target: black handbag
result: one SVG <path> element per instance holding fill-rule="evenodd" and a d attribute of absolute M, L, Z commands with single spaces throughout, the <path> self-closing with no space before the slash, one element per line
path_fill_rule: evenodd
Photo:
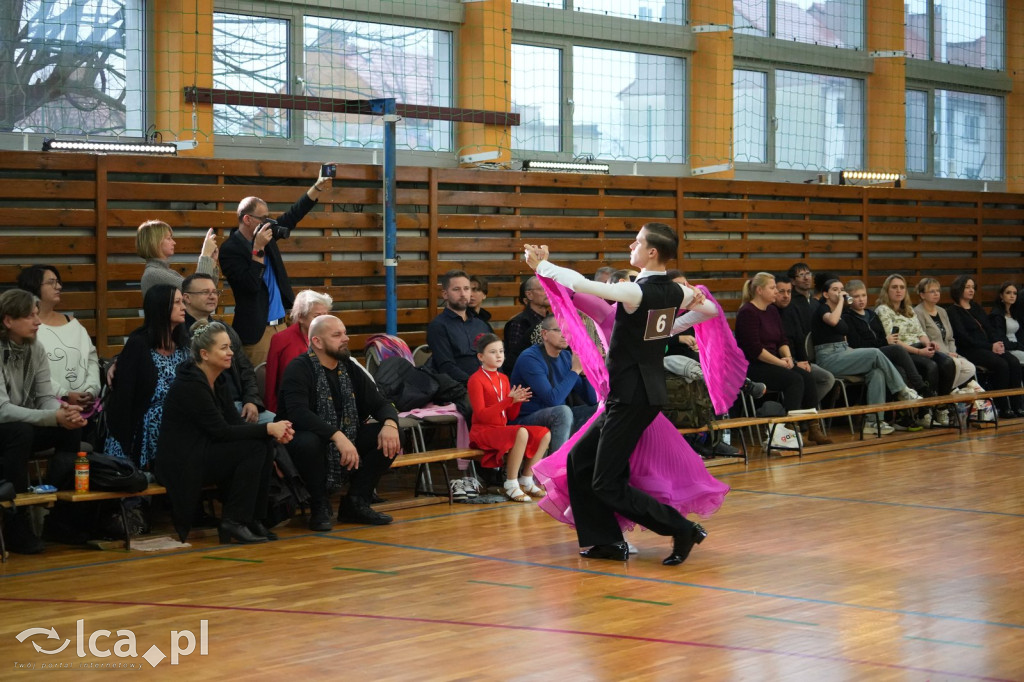
<path fill-rule="evenodd" d="M 89 490 L 128 493 L 140 492 L 148 488 L 148 481 L 144 473 L 140 471 L 134 463 L 126 459 L 114 457 L 98 452 L 87 453 L 90 468 L 89 477 Z M 62 490 L 73 490 L 75 479 L 74 464 L 78 454 L 69 452 L 56 452 L 52 458 L 48 468 L 47 482 Z"/>

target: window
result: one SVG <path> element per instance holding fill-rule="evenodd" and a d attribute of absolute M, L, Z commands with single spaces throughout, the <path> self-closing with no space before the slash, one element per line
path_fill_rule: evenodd
<path fill-rule="evenodd" d="M 268 18 L 224 13 L 214 13 L 213 32 L 213 76 L 215 88 L 240 91 L 288 94 L 288 21 Z M 214 104 L 214 133 L 221 135 L 289 138 L 290 134 L 290 116 L 288 110 Z"/>
<path fill-rule="evenodd" d="M 768 106 L 767 99 L 767 73 L 755 71 L 734 70 L 733 95 L 734 157 L 735 163 L 756 163 L 763 164 L 768 162 L 767 151 L 768 142 L 767 137 Z"/>
<path fill-rule="evenodd" d="M 520 114 L 520 125 L 511 127 L 513 148 L 519 150 L 556 152 L 561 150 L 560 104 L 561 100 L 559 83 L 560 75 L 561 51 L 557 49 L 516 44 L 512 45 L 512 78 L 511 82 L 512 112 Z"/>
<path fill-rule="evenodd" d="M 999 70 L 1004 70 L 1004 3 L 1000 0 L 905 0 L 905 47 L 910 57 L 966 66 Z"/>
<path fill-rule="evenodd" d="M 616 17 L 678 25 L 684 25 L 686 21 L 686 9 L 684 0 L 573 0 L 573 9 L 580 12 L 599 14 Z"/>
<path fill-rule="evenodd" d="M 928 123 L 928 92 L 913 90 L 908 90 L 906 94 L 906 161 L 907 171 L 911 173 L 928 173 L 928 153 L 930 130 Z"/>
<path fill-rule="evenodd" d="M 339 99 L 365 99 L 393 97 L 399 104 L 452 107 L 452 53 L 450 32 L 421 28 L 306 16 L 304 22 L 304 94 Z M 384 128 L 372 116 L 305 112 L 304 137 L 306 144 L 352 147 L 381 147 Z M 397 147 L 406 150 L 452 151 L 451 122 L 407 117 L 397 124 Z"/>
<path fill-rule="evenodd" d="M 935 177 L 983 180 L 1004 180 L 1002 156 L 1003 142 L 1003 97 L 967 93 L 945 90 L 936 90 L 934 94 L 934 123 L 936 134 L 934 154 Z"/>
<path fill-rule="evenodd" d="M 684 124 L 685 60 L 655 55 L 576 46 L 573 50 L 573 152 L 575 156 L 589 155 L 597 158 L 680 163 L 684 161 Z"/>
<path fill-rule="evenodd" d="M 907 90 L 907 170 L 916 173 L 931 173 L 936 177 L 975 180 L 1004 180 L 1003 157 L 1004 103 L 1003 97 L 945 90 L 926 91 Z M 934 168 L 929 169 L 926 162 L 931 157 Z M 929 126 L 929 106 L 933 112 Z"/>
<path fill-rule="evenodd" d="M 834 171 L 861 167 L 864 132 L 864 82 L 859 79 L 791 71 L 778 70 L 775 74 L 775 145 L 776 167 L 782 169 Z"/>
<path fill-rule="evenodd" d="M 23 0 L 16 39 L 0 41 L 0 63 L 19 66 L 0 70 L 6 80 L 0 82 L 0 130 L 4 132 L 89 135 L 142 135 L 144 110 L 142 78 L 144 71 L 141 0 Z"/>
<path fill-rule="evenodd" d="M 809 0 L 778 0 L 771 3 L 767 0 L 733 0 L 735 33 L 769 37 L 811 44 L 853 49 L 865 49 L 865 39 L 864 0 L 828 0 L 824 2 Z M 774 9 L 774 31 L 770 14 L 770 9 Z"/>

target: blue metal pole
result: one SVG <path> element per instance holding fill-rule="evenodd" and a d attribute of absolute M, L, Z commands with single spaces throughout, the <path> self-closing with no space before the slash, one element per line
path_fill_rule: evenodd
<path fill-rule="evenodd" d="M 392 98 L 371 100 L 371 107 L 375 113 L 382 115 L 384 122 L 383 201 L 384 235 L 384 263 L 386 279 L 386 334 L 397 335 L 397 232 L 395 196 L 396 184 L 396 122 L 401 119 L 396 113 L 396 100 Z"/>

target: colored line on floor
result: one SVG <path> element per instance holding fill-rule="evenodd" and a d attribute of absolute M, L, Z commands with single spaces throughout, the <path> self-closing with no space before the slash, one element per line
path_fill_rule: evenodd
<path fill-rule="evenodd" d="M 920 637 L 908 636 L 904 636 L 904 639 L 934 643 L 973 648 L 980 649 L 984 648 L 982 645 L 960 642 Z"/>
<path fill-rule="evenodd" d="M 200 558 L 212 560 L 227 561 L 250 563 L 263 563 L 263 560 L 250 559 L 240 558 L 221 556 L 204 556 Z"/>
<path fill-rule="evenodd" d="M 528 585 L 509 584 L 496 582 L 477 580 L 469 580 L 466 582 L 477 584 L 487 585 L 494 586 L 507 587 L 519 589 L 533 589 L 533 587 Z"/>
<path fill-rule="evenodd" d="M 398 575 L 398 571 L 393 571 L 369 569 L 365 569 L 349 567 L 332 567 L 332 570 L 379 574 L 390 575 Z"/>
<path fill-rule="evenodd" d="M 668 602 L 657 601 L 623 597 L 612 595 L 605 595 L 604 598 L 607 599 L 624 601 L 647 604 L 665 606 L 671 606 L 672 604 Z"/>
<path fill-rule="evenodd" d="M 613 640 L 660 644 L 723 651 L 731 651 L 779 656 L 803 660 L 815 660 L 893 670 L 916 672 L 962 679 L 981 680 L 987 682 L 1013 682 L 1009 679 L 921 667 L 827 654 L 816 654 L 767 648 L 639 636 L 626 634 L 544 627 L 405 616 L 393 616 L 359 613 L 199 604 L 143 602 L 132 602 L 112 600 L 83 600 L 18 597 L 0 597 L 0 603 L 37 603 L 126 607 L 146 607 L 228 612 L 311 616 L 360 619 L 404 623 L 411 623 L 526 632 L 555 635 L 592 637 Z"/>
<path fill-rule="evenodd" d="M 793 620 L 773 617 L 763 616 L 755 614 L 748 614 L 746 617 L 754 619 L 793 624 L 817 627 L 819 624 L 810 622 Z"/>

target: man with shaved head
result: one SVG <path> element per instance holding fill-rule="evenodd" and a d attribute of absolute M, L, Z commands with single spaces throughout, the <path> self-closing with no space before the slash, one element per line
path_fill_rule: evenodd
<path fill-rule="evenodd" d="M 332 530 L 333 511 L 328 494 L 348 477 L 350 488 L 339 504 L 338 520 L 343 522 L 378 525 L 390 524 L 392 517 L 374 510 L 370 505 L 374 489 L 400 450 L 397 409 L 381 395 L 372 379 L 353 361 L 348 347 L 349 337 L 341 320 L 331 315 L 321 315 L 312 321 L 309 328 L 310 350 L 291 361 L 285 370 L 278 394 L 278 420 L 291 420 L 296 436 L 286 446 L 311 496 L 310 530 L 323 532 Z M 368 417 L 373 417 L 375 422 L 366 424 Z"/>

